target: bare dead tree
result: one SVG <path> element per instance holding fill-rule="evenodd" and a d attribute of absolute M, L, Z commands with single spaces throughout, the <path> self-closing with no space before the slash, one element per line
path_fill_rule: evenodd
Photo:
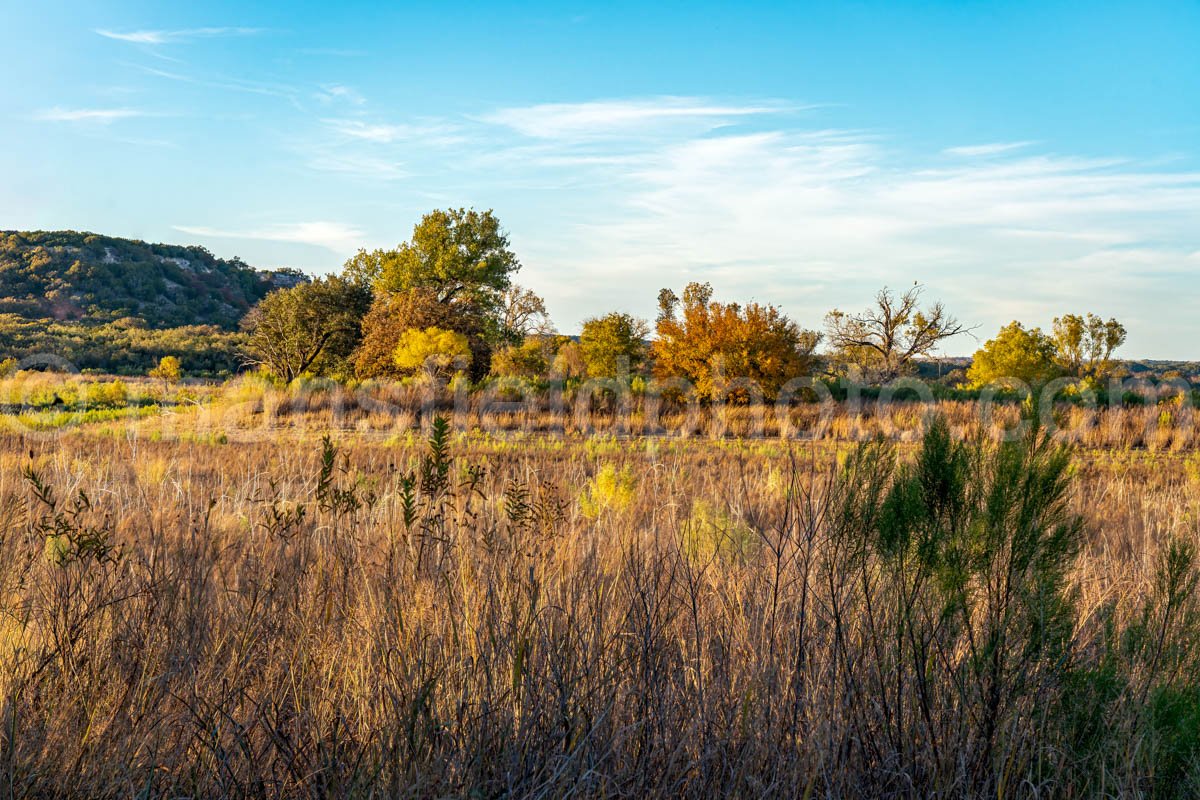
<path fill-rule="evenodd" d="M 513 284 L 500 295 L 501 330 L 516 342 L 530 335 L 550 335 L 555 329 L 549 318 L 543 299 L 532 291 L 523 287 Z"/>
<path fill-rule="evenodd" d="M 972 330 L 948 313 L 940 301 L 923 309 L 919 308 L 923 287 L 915 283 L 899 297 L 886 286 L 878 292 L 873 306 L 858 314 L 852 314 L 835 309 L 828 314 L 825 321 L 828 340 L 837 358 L 843 362 L 859 365 L 865 374 L 879 381 L 889 381 L 901 375 L 915 358 L 933 355 L 942 341 Z"/>

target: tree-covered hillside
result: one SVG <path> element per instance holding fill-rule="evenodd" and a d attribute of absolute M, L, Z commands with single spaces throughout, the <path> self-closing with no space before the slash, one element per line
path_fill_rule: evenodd
<path fill-rule="evenodd" d="M 293 270 L 259 271 L 237 259 L 221 260 L 202 247 L 155 244 L 75 231 L 37 232 L 0 231 L 0 313 L 13 313 L 26 318 L 103 323 L 128 318 L 139 318 L 145 326 L 155 328 L 202 325 L 233 329 L 249 308 L 272 289 L 295 284 L 305 278 Z"/>

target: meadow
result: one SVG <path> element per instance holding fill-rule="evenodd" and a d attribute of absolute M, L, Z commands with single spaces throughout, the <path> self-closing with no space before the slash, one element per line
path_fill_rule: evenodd
<path fill-rule="evenodd" d="M 512 397 L 423 397 L 409 386 L 365 385 L 348 394 L 329 382 L 280 388 L 259 380 L 183 386 L 45 375 L 8 381 L 0 458 L 0 786 L 8 797 L 428 797 L 433 796 L 1190 797 L 1200 789 L 1200 625 L 1195 548 L 1200 512 L 1200 463 L 1190 404 L 1058 408 L 1047 427 L 1019 431 L 1020 404 L 1000 405 L 986 418 L 973 400 L 815 405 L 697 414 L 675 407 L 512 404 Z"/>

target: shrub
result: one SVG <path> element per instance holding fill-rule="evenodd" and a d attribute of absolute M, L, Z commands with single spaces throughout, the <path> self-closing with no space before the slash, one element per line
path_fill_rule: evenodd
<path fill-rule="evenodd" d="M 604 512 L 620 513 L 626 511 L 631 505 L 636 495 L 637 481 L 630 467 L 626 466 L 619 472 L 612 464 L 606 464 L 599 470 L 591 481 L 584 489 L 579 498 L 580 508 L 584 516 L 591 519 L 596 519 Z"/>
<path fill-rule="evenodd" d="M 1038 328 L 1026 329 L 1018 322 L 1014 321 L 1000 330 L 994 339 L 988 340 L 983 347 L 975 353 L 966 375 L 971 386 L 977 388 L 994 384 L 1007 385 L 1009 381 L 1016 380 L 1030 386 L 1036 386 L 1056 377 L 1059 371 L 1055 363 L 1056 352 L 1053 340 Z"/>
<path fill-rule="evenodd" d="M 112 382 L 87 384 L 84 400 L 88 408 L 117 408 L 124 407 L 128 402 L 129 394 L 126 384 L 118 379 Z"/>
<path fill-rule="evenodd" d="M 555 354 L 555 337 L 536 335 L 525 338 L 521 344 L 508 345 L 495 351 L 492 355 L 491 370 L 495 376 L 536 380 L 544 377 L 549 370 L 551 362 Z"/>
<path fill-rule="evenodd" d="M 613 312 L 601 317 L 588 319 L 583 322 L 579 343 L 582 358 L 586 366 L 587 376 L 595 378 L 614 378 L 640 371 L 646 353 L 644 339 L 648 333 L 648 327 L 644 321 L 625 313 Z"/>

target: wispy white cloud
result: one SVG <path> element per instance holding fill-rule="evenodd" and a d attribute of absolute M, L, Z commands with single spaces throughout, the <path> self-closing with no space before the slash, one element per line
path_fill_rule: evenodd
<path fill-rule="evenodd" d="M 740 118 L 772 114 L 795 109 L 779 103 L 735 104 L 721 104 L 688 97 L 662 97 L 636 100 L 610 100 L 581 103 L 556 103 L 499 109 L 479 117 L 483 122 L 506 127 L 526 136 L 545 139 L 587 138 L 646 133 L 656 130 L 685 128 L 709 130 L 725 126 Z"/>
<path fill-rule="evenodd" d="M 127 64 L 127 66 L 153 76 L 201 87 L 281 98 L 285 100 L 298 109 L 303 108 L 298 98 L 302 93 L 295 87 L 287 84 L 256 81 L 224 76 L 199 77 L 179 72 L 161 69 L 140 64 Z"/>
<path fill-rule="evenodd" d="M 319 246 L 340 254 L 352 251 L 361 245 L 366 234 L 357 226 L 331 221 L 313 221 L 309 222 L 275 224 L 247 230 L 232 230 L 202 226 L 180 225 L 172 226 L 175 230 L 195 236 L 229 239 L 240 239 L 301 244 Z"/>
<path fill-rule="evenodd" d="M 457 158 L 462 148 L 456 147 L 466 141 L 466 135 L 459 126 L 444 120 L 416 120 L 406 123 L 379 122 L 358 118 L 325 118 L 320 120 L 322 128 L 315 136 L 297 137 L 290 145 L 304 160 L 309 169 L 319 172 L 335 174 L 363 181 L 391 182 L 411 177 L 410 163 L 420 163 L 424 169 L 437 169 L 449 155 Z"/>
<path fill-rule="evenodd" d="M 146 29 L 120 32 L 108 29 L 95 29 L 96 33 L 103 37 L 129 43 L 149 45 L 161 45 L 198 39 L 252 36 L 263 32 L 261 28 L 239 27 L 202 27 L 198 28 L 169 30 L 157 29 Z"/>
<path fill-rule="evenodd" d="M 409 138 L 411 126 L 376 123 L 370 123 L 359 120 L 326 119 L 321 121 L 335 132 L 346 137 L 381 143 L 389 143 L 402 138 Z"/>
<path fill-rule="evenodd" d="M 382 144 L 388 144 L 401 141 L 418 143 L 430 146 L 442 146 L 462 142 L 462 137 L 458 127 L 447 122 L 435 122 L 403 124 L 378 123 L 355 119 L 326 118 L 321 122 L 339 136 L 351 139 Z"/>
<path fill-rule="evenodd" d="M 403 162 L 346 151 L 326 151 L 311 154 L 307 162 L 309 168 L 318 171 L 338 174 L 359 179 L 393 181 L 408 177 L 409 173 Z"/>
<path fill-rule="evenodd" d="M 362 95 L 351 87 L 338 84 L 325 84 L 314 95 L 317 100 L 323 103 L 343 102 L 353 105 L 363 105 L 366 101 Z"/>
<path fill-rule="evenodd" d="M 1200 222 L 1200 175 L 1155 173 L 1112 162 L 1031 157 L 980 166 L 966 165 L 929 170 L 905 169 L 874 143 L 798 134 L 775 133 L 699 140 L 671 145 L 631 176 L 635 184 L 625 201 L 632 214 L 604 228 L 606 249 L 626 238 L 623 255 L 646 268 L 676 264 L 743 264 L 791 263 L 799 278 L 814 264 L 840 265 L 840 269 L 888 274 L 906 270 L 952 276 L 955 271 L 984 264 L 1026 277 L 1060 258 L 1080 256 L 1100 248 L 1152 244 L 1169 261 L 1172 249 L 1163 243 L 1189 238 L 1188 229 Z"/>
<path fill-rule="evenodd" d="M 996 155 L 1030 147 L 1035 142 L 1027 141 L 1020 141 L 1016 142 L 1003 142 L 964 146 L 946 148 L 943 152 L 949 155 L 968 157 L 983 157 Z"/>
<path fill-rule="evenodd" d="M 37 120 L 43 121 L 66 122 L 88 122 L 102 124 L 107 124 L 118 120 L 139 117 L 152 116 L 151 112 L 130 108 L 69 108 L 55 107 L 37 112 L 34 116 Z"/>

